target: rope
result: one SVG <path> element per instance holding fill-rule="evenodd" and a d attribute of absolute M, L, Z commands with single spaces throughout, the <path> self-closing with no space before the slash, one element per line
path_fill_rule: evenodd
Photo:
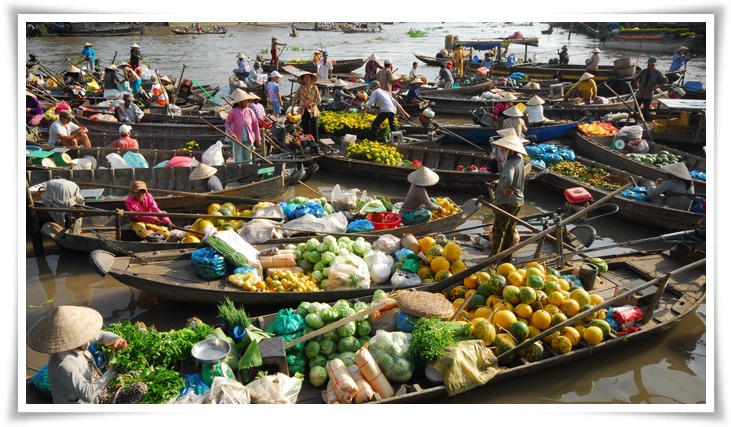
<path fill-rule="evenodd" d="M 219 106 L 223 106 L 219 102 L 215 100 L 215 98 L 208 93 L 203 86 L 199 84 L 196 80 L 191 79 L 191 81 L 201 88 L 201 89 L 208 97 L 214 103 Z"/>

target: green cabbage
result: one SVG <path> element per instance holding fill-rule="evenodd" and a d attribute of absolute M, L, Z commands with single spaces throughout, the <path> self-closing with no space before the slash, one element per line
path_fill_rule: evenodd
<path fill-rule="evenodd" d="M 319 366 L 315 366 L 310 369 L 309 376 L 309 380 L 311 384 L 315 387 L 320 387 L 324 385 L 328 380 L 328 376 L 326 368 Z"/>
<path fill-rule="evenodd" d="M 316 357 L 320 352 L 320 344 L 314 341 L 309 341 L 305 347 L 305 354 L 308 359 L 312 359 Z"/>

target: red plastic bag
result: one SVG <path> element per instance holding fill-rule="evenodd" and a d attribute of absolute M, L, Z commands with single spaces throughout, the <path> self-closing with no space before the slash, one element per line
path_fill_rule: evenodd
<path fill-rule="evenodd" d="M 640 308 L 636 306 L 623 306 L 616 308 L 612 311 L 612 316 L 617 322 L 623 330 L 634 325 L 635 321 L 640 319 L 644 316 Z"/>

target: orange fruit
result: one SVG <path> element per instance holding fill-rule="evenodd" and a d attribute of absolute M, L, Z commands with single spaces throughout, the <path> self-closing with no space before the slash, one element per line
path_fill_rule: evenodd
<path fill-rule="evenodd" d="M 551 326 L 552 327 L 560 324 L 566 321 L 567 320 L 567 316 L 563 313 L 559 311 L 559 312 L 556 313 L 552 315 Z"/>
<path fill-rule="evenodd" d="M 594 305 L 594 306 L 602 304 L 604 301 L 604 299 L 600 296 L 597 294 L 590 294 L 590 304 Z"/>
<path fill-rule="evenodd" d="M 590 345 L 595 345 L 599 343 L 603 340 L 604 336 L 602 329 L 596 326 L 589 326 L 584 330 L 582 335 L 584 340 Z"/>
<path fill-rule="evenodd" d="M 553 338 L 551 342 L 551 348 L 559 354 L 563 354 L 567 353 L 572 350 L 572 345 L 570 339 L 565 336 L 560 335 Z"/>
<path fill-rule="evenodd" d="M 444 280 L 453 275 L 449 270 L 440 270 L 434 274 L 434 281 L 438 282 Z M 475 292 L 475 290 L 469 290 L 466 292 Z"/>
<path fill-rule="evenodd" d="M 481 271 L 477 273 L 476 272 L 478 283 L 481 284 L 488 282 L 491 278 L 490 274 L 484 271 Z"/>
<path fill-rule="evenodd" d="M 476 317 L 481 317 L 486 319 L 490 317 L 492 314 L 492 309 L 486 306 L 480 306 L 475 310 L 474 315 Z"/>
<path fill-rule="evenodd" d="M 467 267 L 463 260 L 458 259 L 451 262 L 449 270 L 454 274 L 457 274 L 467 269 Z"/>
<path fill-rule="evenodd" d="M 425 236 L 418 240 L 419 246 L 421 253 L 426 254 L 430 248 L 436 245 L 436 241 L 433 237 L 429 236 Z"/>
<path fill-rule="evenodd" d="M 426 258 L 429 263 L 436 258 L 436 257 L 443 256 L 443 249 L 442 247 L 438 245 L 433 245 L 425 254 Z"/>
<path fill-rule="evenodd" d="M 450 261 L 454 261 L 461 258 L 462 252 L 460 245 L 454 241 L 447 243 L 444 247 L 444 257 Z"/>
<path fill-rule="evenodd" d="M 588 292 L 581 288 L 577 288 L 570 292 L 570 298 L 577 300 L 580 306 L 585 306 L 583 305 L 591 304 L 591 298 Z"/>
<path fill-rule="evenodd" d="M 465 300 L 465 298 L 456 298 L 452 303 L 455 308 L 458 309 L 459 309 L 464 302 Z"/>
<path fill-rule="evenodd" d="M 560 278 L 559 277 L 558 282 L 562 290 L 568 291 L 570 288 L 570 284 L 568 280 L 564 278 Z"/>
<path fill-rule="evenodd" d="M 533 288 L 526 286 L 520 288 L 519 297 L 521 302 L 529 305 L 535 303 L 537 300 L 537 293 Z"/>
<path fill-rule="evenodd" d="M 513 312 L 508 310 L 501 310 L 493 314 L 492 322 L 495 326 L 498 331 L 504 330 L 507 331 L 510 326 L 513 322 L 517 322 L 517 318 Z"/>
<path fill-rule="evenodd" d="M 548 295 L 555 291 L 560 291 L 561 287 L 557 282 L 553 281 L 545 281 L 542 290 Z"/>
<path fill-rule="evenodd" d="M 474 329 L 475 325 L 481 321 L 485 321 L 487 320 L 483 317 L 473 317 L 470 322 L 472 325 Z"/>
<path fill-rule="evenodd" d="M 542 331 L 535 326 L 531 324 L 530 326 L 529 324 L 529 333 L 528 337 L 531 338 L 532 338 L 540 334 L 541 332 Z"/>
<path fill-rule="evenodd" d="M 544 265 L 538 262 L 534 261 L 530 262 L 529 262 L 526 264 L 526 268 L 536 268 L 544 275 L 546 274 L 546 270 Z"/>
<path fill-rule="evenodd" d="M 544 271 L 536 267 L 531 267 L 526 269 L 524 276 L 528 277 L 533 275 L 537 275 L 542 278 L 545 276 Z"/>
<path fill-rule="evenodd" d="M 468 289 L 477 289 L 478 285 L 478 278 L 476 274 L 472 274 L 472 275 L 466 277 L 463 281 L 463 285 Z"/>
<path fill-rule="evenodd" d="M 528 319 L 530 318 L 533 312 L 533 310 L 530 305 L 529 305 L 525 303 L 521 303 L 514 307 L 514 312 L 516 316 L 521 318 Z"/>
<path fill-rule="evenodd" d="M 473 324 L 472 335 L 476 338 L 482 340 L 486 346 L 492 345 L 495 340 L 497 332 L 495 326 L 491 323 L 483 319 L 480 321 Z"/>
<path fill-rule="evenodd" d="M 550 327 L 551 323 L 552 317 L 550 313 L 544 310 L 537 310 L 532 314 L 531 319 L 531 324 L 542 331 Z"/>
<path fill-rule="evenodd" d="M 436 273 L 443 270 L 449 270 L 450 266 L 450 262 L 445 257 L 441 256 L 435 256 L 430 262 L 430 267 L 432 272 Z"/>

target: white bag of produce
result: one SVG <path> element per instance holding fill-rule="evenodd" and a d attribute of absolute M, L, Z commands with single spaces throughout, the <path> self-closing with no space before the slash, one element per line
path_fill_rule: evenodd
<path fill-rule="evenodd" d="M 639 125 L 635 125 L 631 126 L 625 126 L 620 129 L 615 135 L 616 137 L 620 138 L 626 142 L 642 138 L 643 128 Z"/>
<path fill-rule="evenodd" d="M 364 260 L 356 255 L 349 253 L 346 255 L 338 255 L 334 260 L 329 270 L 327 290 L 369 288 L 371 280 L 368 266 Z"/>
<path fill-rule="evenodd" d="M 207 148 L 202 155 L 202 162 L 208 165 L 213 166 L 218 166 L 224 164 L 224 158 L 222 150 L 223 143 L 219 140 L 214 144 Z"/>
<path fill-rule="evenodd" d="M 106 156 L 110 164 L 110 169 L 116 169 L 131 168 L 131 166 L 125 161 L 123 157 L 116 153 L 111 153 Z"/>
<path fill-rule="evenodd" d="M 390 234 L 381 235 L 373 245 L 373 248 L 384 252 L 388 255 L 391 255 L 400 249 L 401 249 L 401 239 Z"/>
<path fill-rule="evenodd" d="M 228 229 L 229 230 L 216 231 L 211 234 L 209 232 L 216 230 L 212 228 L 208 228 L 205 230 L 206 236 L 202 239 L 204 243 L 210 235 L 226 243 L 237 252 L 243 254 L 249 262 L 251 267 L 260 268 L 260 264 L 258 256 L 260 252 L 235 231 Z"/>
<path fill-rule="evenodd" d="M 393 332 L 378 330 L 375 336 L 369 340 L 368 349 L 381 370 L 389 381 L 394 382 L 406 382 L 411 378 L 415 369 L 415 365 L 413 361 L 406 356 L 411 340 L 412 335 L 401 331 Z"/>
<path fill-rule="evenodd" d="M 294 377 L 290 377 L 279 372 L 274 375 L 267 375 L 261 378 L 248 383 L 246 387 L 250 390 L 251 402 L 257 404 L 295 404 L 302 385 L 303 380 Z"/>
<path fill-rule="evenodd" d="M 207 395 L 205 403 L 208 404 L 247 404 L 251 403 L 250 393 L 248 388 L 234 379 L 226 377 L 216 376 L 213 380 L 211 387 Z"/>
<path fill-rule="evenodd" d="M 367 264 L 371 280 L 376 284 L 384 283 L 388 280 L 391 274 L 391 268 L 394 262 L 394 258 L 380 250 L 374 250 L 369 252 L 362 258 Z"/>
<path fill-rule="evenodd" d="M 238 234 L 246 241 L 251 244 L 259 244 L 264 243 L 272 239 L 278 239 L 283 237 L 283 233 L 279 229 L 277 224 L 271 221 L 263 219 L 254 219 L 247 222 L 246 225 L 238 230 Z"/>
<path fill-rule="evenodd" d="M 319 219 L 311 214 L 306 214 L 298 218 L 288 221 L 282 225 L 281 230 L 288 236 L 296 234 L 300 232 L 317 232 L 330 234 L 339 233 L 345 233 L 347 229 L 348 221 L 346 216 L 341 212 L 337 212 Z"/>

